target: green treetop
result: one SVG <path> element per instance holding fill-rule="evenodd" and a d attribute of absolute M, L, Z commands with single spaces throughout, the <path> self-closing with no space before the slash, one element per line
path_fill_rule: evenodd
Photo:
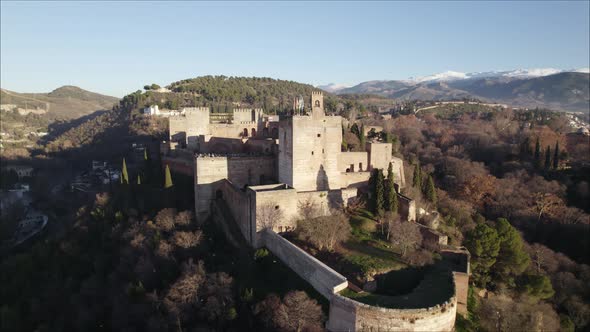
<path fill-rule="evenodd" d="M 129 180 L 127 168 L 125 158 L 123 158 L 122 169 L 121 183 L 124 184 L 129 184 Z"/>
<path fill-rule="evenodd" d="M 413 177 L 413 181 L 412 186 L 414 187 L 421 188 L 422 186 L 421 171 L 419 162 L 418 161 L 414 169 Z"/>
<path fill-rule="evenodd" d="M 479 223 L 473 230 L 469 232 L 465 242 L 465 244 L 472 256 L 472 261 L 471 259 L 474 280 L 479 286 L 484 287 L 486 283 L 490 280 L 489 275 L 490 268 L 493 266 L 496 261 L 500 248 L 500 240 L 497 231 L 485 223 Z"/>
<path fill-rule="evenodd" d="M 385 210 L 395 213 L 397 213 L 398 209 L 398 202 L 397 193 L 395 189 L 394 177 L 392 163 L 390 163 L 388 167 L 388 173 L 386 189 L 386 203 Z"/>
<path fill-rule="evenodd" d="M 524 249 L 523 245 L 523 241 L 519 232 L 511 225 L 507 219 L 503 218 L 499 218 L 496 223 L 496 229 L 500 242 L 500 248 L 497 260 L 493 268 L 499 280 L 512 284 L 513 284 L 514 278 L 522 274 L 530 264 L 530 258 L 528 254 Z"/>
<path fill-rule="evenodd" d="M 549 145 L 546 147 L 545 156 L 545 163 L 544 165 L 545 169 L 549 170 L 551 167 L 551 149 Z"/>
<path fill-rule="evenodd" d="M 376 173 L 375 184 L 375 211 L 374 211 L 376 215 L 381 215 L 383 214 L 383 210 L 385 203 L 384 196 L 385 192 L 384 183 L 384 178 L 383 173 L 381 169 L 377 169 Z"/>
<path fill-rule="evenodd" d="M 541 166 L 541 162 L 540 157 L 541 159 L 540 153 L 541 155 L 539 138 L 537 137 L 535 146 L 534 157 L 535 166 L 538 168 Z"/>
<path fill-rule="evenodd" d="M 365 139 L 364 130 L 364 124 L 362 124 L 359 133 L 359 138 L 361 151 L 365 151 L 366 137 Z"/>
<path fill-rule="evenodd" d="M 426 198 L 434 204 L 436 205 L 437 203 L 437 197 L 436 190 L 433 179 L 431 175 L 429 175 L 428 178 L 427 182 L 425 184 L 424 192 L 426 196 Z"/>
<path fill-rule="evenodd" d="M 166 165 L 165 170 L 165 181 L 164 188 L 167 188 L 165 189 L 172 187 L 173 185 L 172 179 L 169 167 L 170 166 Z"/>

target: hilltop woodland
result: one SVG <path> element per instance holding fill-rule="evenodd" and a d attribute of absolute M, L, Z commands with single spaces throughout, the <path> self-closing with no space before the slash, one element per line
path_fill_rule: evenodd
<path fill-rule="evenodd" d="M 406 181 L 409 185 L 402 192 L 416 200 L 418 208 L 439 212 L 442 220 L 438 230 L 449 236 L 449 244 L 466 246 L 471 253 L 472 287 L 470 291 L 469 316 L 458 321 L 458 329 L 471 331 L 478 329 L 507 331 L 524 328 L 553 330 L 549 326 L 560 325 L 566 331 L 590 329 L 590 269 L 589 264 L 590 241 L 588 155 L 588 137 L 567 135 L 567 120 L 562 114 L 541 110 L 516 111 L 460 105 L 443 107 L 424 114 L 398 116 L 388 120 L 380 120 L 378 116 L 365 118 L 345 130 L 346 147 L 355 149 L 359 141 L 358 128 L 367 125 L 382 125 L 385 132 L 379 135 L 394 143 L 394 153 L 406 160 Z M 475 294 L 488 292 L 487 298 L 480 298 Z M 421 222 L 429 224 L 426 215 Z"/>
<path fill-rule="evenodd" d="M 131 331 L 254 330 L 307 331 L 321 330 L 327 316 L 327 302 L 264 248 L 254 252 L 229 242 L 213 222 L 198 223 L 192 215 L 192 181 L 161 168 L 157 159 L 158 143 L 167 136 L 165 120 L 140 115 L 140 108 L 153 104 L 170 109 L 194 106 L 209 106 L 216 112 L 227 112 L 233 107 L 264 107 L 272 113 L 290 113 L 293 97 L 310 95 L 313 86 L 264 78 L 235 78 L 209 76 L 172 83 L 167 94 L 151 84 L 123 98 L 113 109 L 79 123 L 61 123 L 59 128 L 49 125 L 51 136 L 13 159 L 56 169 L 68 166 L 73 172 L 88 168 L 92 159 L 109 161 L 120 166 L 132 143 L 143 143 L 150 153 L 123 172 L 124 183 L 115 184 L 96 194 L 52 193 L 45 189 L 38 199 L 53 213 L 48 233 L 30 247 L 2 256 L 0 263 L 0 331 L 121 330 Z M 541 330 L 586 331 L 590 330 L 589 205 L 588 138 L 569 139 L 565 116 L 545 110 L 515 111 L 490 108 L 475 105 L 447 106 L 416 114 L 399 115 L 384 121 L 374 112 L 393 101 L 370 95 L 326 96 L 325 102 L 328 112 L 345 116 L 349 123 L 343 127 L 343 150 L 359 152 L 366 141 L 374 139 L 393 143 L 395 155 L 404 158 L 407 187 L 401 192 L 415 199 L 419 208 L 441 215 L 438 231 L 448 235 L 450 244 L 466 246 L 471 253 L 472 274 L 467 317 L 458 317 L 457 331 L 486 331 Z M 399 222 L 392 180 L 399 174 L 374 172 L 366 197 L 331 218 L 315 218 L 310 207 L 302 206 L 302 221 L 293 241 L 332 264 L 343 264 L 341 271 L 353 282 L 365 281 L 368 272 L 382 267 L 384 261 L 397 266 L 424 265 L 437 258 L 437 248 L 423 245 L 415 224 Z M 330 261 L 343 247 L 353 253 L 344 261 Z M 385 131 L 362 135 L 365 126 L 380 125 Z M 281 216 L 269 215 L 269 224 Z M 389 253 L 378 258 L 374 253 Z"/>

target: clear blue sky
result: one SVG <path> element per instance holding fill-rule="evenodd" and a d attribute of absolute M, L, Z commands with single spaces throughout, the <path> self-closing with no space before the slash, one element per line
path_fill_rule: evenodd
<path fill-rule="evenodd" d="M 546 67 L 565 69 L 589 67 L 589 2 L 325 2 L 236 2 L 218 3 L 184 2 L 15 2 L 1 1 L 1 87 L 20 92 L 47 92 L 66 84 L 76 85 L 89 90 L 120 97 L 152 82 L 165 85 L 177 80 L 203 75 L 264 76 L 314 84 L 339 83 L 351 84 L 373 79 L 403 79 L 450 70 L 466 72 Z"/>

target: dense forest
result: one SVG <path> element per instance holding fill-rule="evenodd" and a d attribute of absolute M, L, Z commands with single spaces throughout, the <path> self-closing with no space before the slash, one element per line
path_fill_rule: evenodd
<path fill-rule="evenodd" d="M 562 330 L 585 330 L 589 328 L 590 316 L 590 271 L 588 256 L 590 249 L 590 222 L 588 212 L 588 136 L 578 140 L 567 139 L 578 134 L 568 134 L 565 117 L 561 114 L 541 110 L 519 111 L 489 109 L 486 113 L 477 108 L 448 107 L 440 112 L 431 112 L 420 115 L 402 115 L 390 120 L 364 119 L 365 124 L 380 124 L 397 138 L 397 154 L 407 160 L 406 171 L 407 182 L 413 184 L 403 192 L 416 200 L 418 205 L 428 210 L 437 210 L 443 218 L 440 230 L 449 236 L 451 244 L 467 246 L 472 255 L 472 281 L 474 288 L 494 295 L 482 298 L 472 295 L 469 318 L 458 326 L 466 330 L 493 330 L 500 324 L 500 330 L 513 330 L 539 319 L 534 315 L 543 315 L 546 324 L 559 314 Z M 424 179 L 433 179 L 436 186 L 436 195 L 429 197 L 424 189 Z M 510 224 L 522 233 L 522 246 L 515 236 L 505 230 Z M 505 245 L 506 237 L 511 238 L 510 245 Z M 515 310 L 521 313 L 519 317 L 514 315 Z"/>

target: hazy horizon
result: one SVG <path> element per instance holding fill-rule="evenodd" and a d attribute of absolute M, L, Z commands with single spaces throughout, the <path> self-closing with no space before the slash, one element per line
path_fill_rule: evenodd
<path fill-rule="evenodd" d="M 179 80 L 205 75 L 246 76 L 262 76 L 318 85 L 333 83 L 351 85 L 370 80 L 408 79 L 447 71 L 474 72 L 536 68 L 578 69 L 590 67 L 589 2 L 527 2 L 493 3 L 449 2 L 445 3 L 369 2 L 271 3 L 263 2 L 231 3 L 159 2 L 91 3 L 71 2 L 21 2 L 1 1 L 1 87 L 18 92 L 47 92 L 64 85 L 74 85 L 90 91 L 121 97 L 152 82 L 163 86 Z"/>

